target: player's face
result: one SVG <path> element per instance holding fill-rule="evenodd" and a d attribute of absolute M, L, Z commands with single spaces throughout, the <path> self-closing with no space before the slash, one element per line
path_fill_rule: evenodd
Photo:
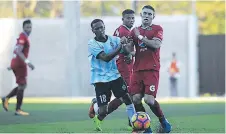
<path fill-rule="evenodd" d="M 99 22 L 101 21 L 98 22 L 93 24 L 92 26 L 92 30 L 94 34 L 95 34 L 97 38 L 101 37 L 105 37 L 105 27 L 103 23 L 104 22 Z"/>
<path fill-rule="evenodd" d="M 141 13 L 140 15 L 141 15 L 143 25 L 144 24 L 151 24 L 151 23 L 154 18 L 154 11 L 150 9 L 146 8 L 144 8 Z"/>
<path fill-rule="evenodd" d="M 125 14 L 122 19 L 123 20 L 123 24 L 127 26 L 128 28 L 132 28 L 135 21 L 135 15 L 133 14 Z"/>
<path fill-rule="evenodd" d="M 32 24 L 25 24 L 23 28 L 25 32 L 26 32 L 29 36 L 32 30 Z"/>

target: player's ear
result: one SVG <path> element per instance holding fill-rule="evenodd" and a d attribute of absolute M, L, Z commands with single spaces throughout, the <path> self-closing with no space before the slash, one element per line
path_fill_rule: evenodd
<path fill-rule="evenodd" d="M 124 21 L 124 18 L 122 16 L 122 21 Z"/>
<path fill-rule="evenodd" d="M 153 18 L 154 20 L 155 17 L 155 13 L 154 11 Z"/>
<path fill-rule="evenodd" d="M 142 11 L 140 14 L 141 18 L 142 16 Z"/>

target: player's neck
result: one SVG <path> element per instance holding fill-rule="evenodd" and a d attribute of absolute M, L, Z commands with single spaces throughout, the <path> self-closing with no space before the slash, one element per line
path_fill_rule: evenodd
<path fill-rule="evenodd" d="M 24 30 L 23 32 L 28 38 L 29 34 L 27 34 Z"/>
<path fill-rule="evenodd" d="M 123 26 L 127 29 L 130 30 L 132 29 L 124 24 L 121 26 Z"/>
<path fill-rule="evenodd" d="M 95 39 L 95 40 L 101 42 L 106 42 L 108 40 L 108 36 L 106 34 L 105 37 L 101 37 L 103 36 L 97 38 L 96 36 Z"/>
<path fill-rule="evenodd" d="M 153 24 L 151 23 L 144 23 L 141 25 L 143 29 L 145 29 L 151 26 Z"/>

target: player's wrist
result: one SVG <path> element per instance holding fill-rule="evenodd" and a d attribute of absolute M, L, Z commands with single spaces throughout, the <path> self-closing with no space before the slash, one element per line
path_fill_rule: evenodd
<path fill-rule="evenodd" d="M 27 64 L 31 62 L 27 59 L 26 58 L 24 62 Z"/>
<path fill-rule="evenodd" d="M 141 40 L 144 38 L 142 35 L 138 35 L 138 39 Z"/>

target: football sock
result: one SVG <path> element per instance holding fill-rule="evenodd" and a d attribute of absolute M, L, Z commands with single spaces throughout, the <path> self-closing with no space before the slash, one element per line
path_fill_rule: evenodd
<path fill-rule="evenodd" d="M 10 98 L 15 96 L 16 95 L 18 91 L 18 87 L 15 87 L 6 97 L 6 98 Z"/>
<path fill-rule="evenodd" d="M 22 103 L 23 99 L 24 90 L 18 90 L 17 95 L 17 99 L 16 110 L 20 110 L 21 108 Z"/>
<path fill-rule="evenodd" d="M 102 121 L 106 116 L 114 111 L 121 105 L 122 105 L 123 102 L 119 99 L 115 98 L 115 99 L 111 101 L 108 105 L 108 113 L 105 115 L 98 115 L 98 119 Z"/>
<path fill-rule="evenodd" d="M 130 105 L 126 105 L 126 108 L 127 114 L 130 120 L 132 117 L 136 112 L 135 111 L 134 104 L 128 104 Z"/>
<path fill-rule="evenodd" d="M 148 104 L 153 113 L 158 117 L 160 122 L 162 123 L 163 119 L 164 121 L 164 116 L 159 104 L 155 99 L 154 105 L 152 105 Z"/>
<path fill-rule="evenodd" d="M 108 114 L 112 113 L 114 111 L 121 105 L 122 105 L 123 102 L 119 99 L 115 98 L 115 99 L 111 101 L 108 105 Z"/>
<path fill-rule="evenodd" d="M 146 111 L 142 103 L 138 104 L 134 104 L 136 112 L 146 112 Z"/>

